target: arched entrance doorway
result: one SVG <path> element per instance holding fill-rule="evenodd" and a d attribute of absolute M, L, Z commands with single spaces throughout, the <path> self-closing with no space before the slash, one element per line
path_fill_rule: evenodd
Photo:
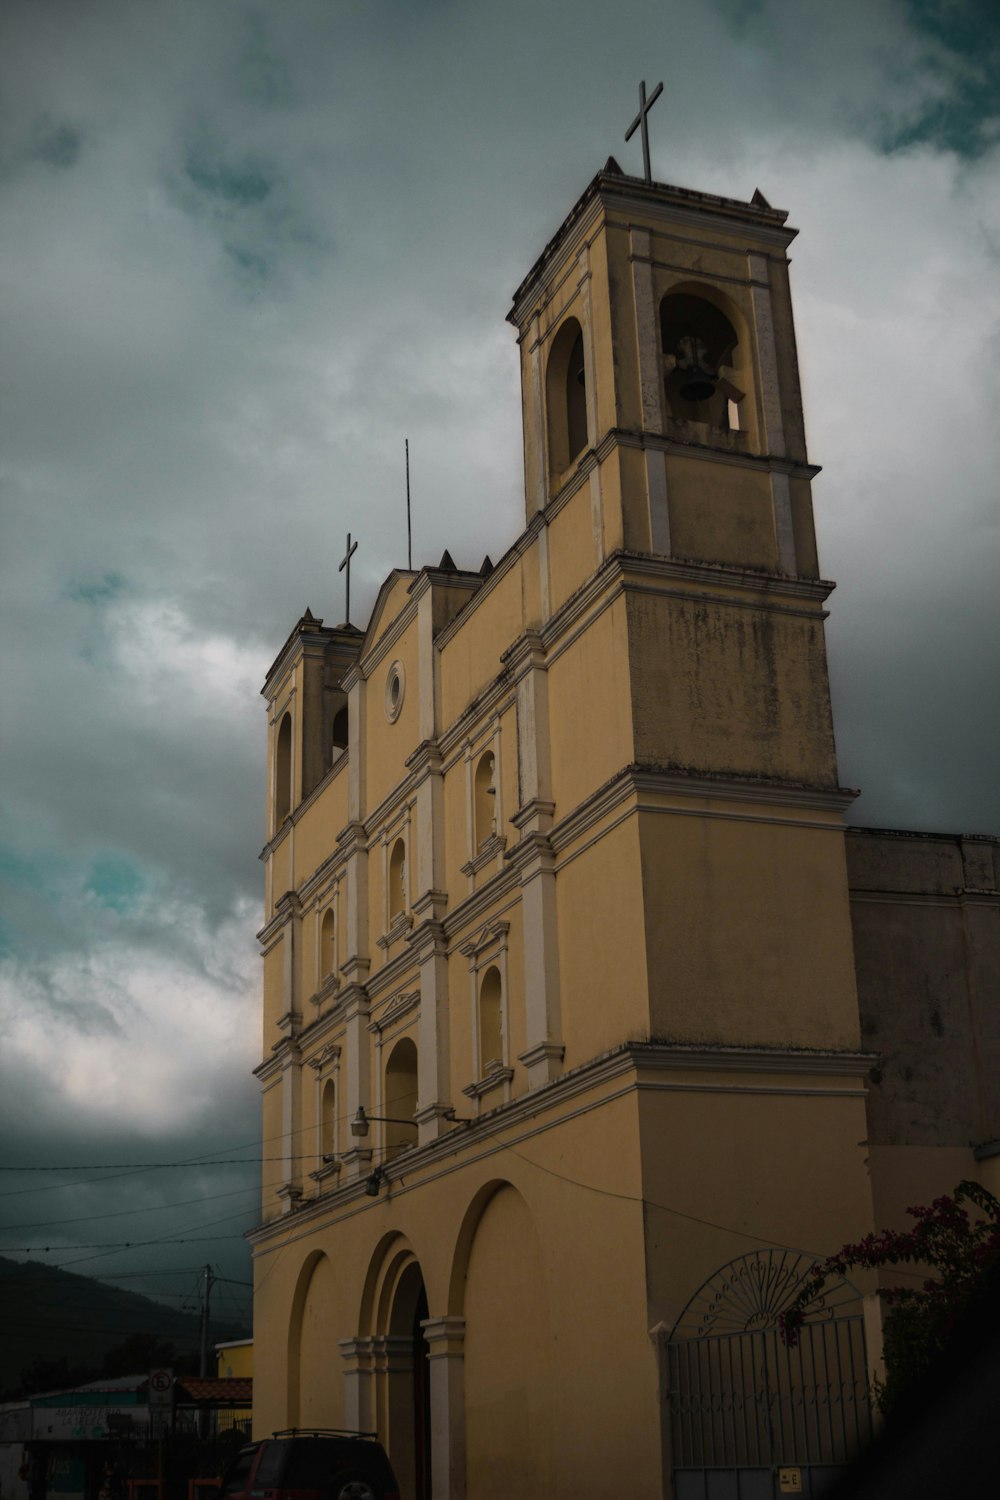
<path fill-rule="evenodd" d="M 388 1451 L 400 1484 L 401 1494 L 414 1500 L 431 1500 L 431 1399 L 427 1341 L 422 1324 L 428 1318 L 428 1304 L 421 1268 L 411 1253 L 397 1257 L 384 1286 L 380 1323 L 385 1332 L 374 1342 L 381 1357 L 376 1359 L 380 1429 L 386 1433 Z"/>

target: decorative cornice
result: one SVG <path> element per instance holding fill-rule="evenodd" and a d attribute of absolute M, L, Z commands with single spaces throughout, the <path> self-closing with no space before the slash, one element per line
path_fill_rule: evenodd
<path fill-rule="evenodd" d="M 686 437 L 642 429 L 612 427 L 607 429 L 596 445 L 594 451 L 597 461 L 602 464 L 616 447 L 656 451 L 770 474 L 776 472 L 798 479 L 811 480 L 822 472 L 821 466 L 779 455 L 752 453 L 742 448 L 698 442 Z M 742 433 L 731 436 L 745 437 Z M 679 433 L 681 424 L 676 424 Z"/>
<path fill-rule="evenodd" d="M 440 745 L 434 740 L 429 739 L 421 742 L 404 761 L 404 765 L 414 779 L 430 774 L 440 774 L 442 767 L 442 757 Z"/>
<path fill-rule="evenodd" d="M 878 1060 L 878 1054 L 845 1049 L 804 1049 L 749 1045 L 735 1046 L 659 1040 L 625 1042 L 478 1116 L 474 1122 L 458 1124 L 455 1129 L 407 1151 L 404 1162 L 395 1161 L 384 1166 L 387 1180 L 393 1184 L 405 1171 L 408 1182 L 461 1153 L 466 1162 L 505 1148 L 498 1133 L 529 1125 L 532 1133 L 559 1125 L 562 1116 L 558 1113 L 579 1096 L 624 1081 L 625 1091 L 674 1087 L 685 1091 L 718 1090 L 726 1073 L 742 1078 L 750 1074 L 786 1077 L 790 1082 L 756 1085 L 735 1082 L 732 1086 L 742 1092 L 796 1092 L 794 1077 L 857 1080 L 857 1089 L 837 1085 L 830 1092 L 843 1097 L 864 1096 L 868 1071 Z M 350 1213 L 365 1207 L 364 1181 L 352 1180 L 314 1204 L 304 1204 L 295 1221 L 309 1232 L 334 1209 Z M 288 1229 L 279 1218 L 250 1231 L 246 1237 L 252 1245 L 264 1245 Z M 708 1083 L 680 1078 L 685 1073 L 717 1073 L 720 1083 Z M 675 1079 L 656 1080 L 657 1071 Z"/>
<path fill-rule="evenodd" d="M 391 998 L 376 1018 L 374 1013 L 379 1007 L 373 1005 L 372 1009 L 373 1015 L 367 1028 L 370 1033 L 379 1035 L 407 1015 L 420 1007 L 420 988 L 412 991 L 400 993 Z"/>
<path fill-rule="evenodd" d="M 443 919 L 428 914 L 412 931 L 406 940 L 416 962 L 422 962 L 433 953 L 444 955 L 447 949 Z"/>
<path fill-rule="evenodd" d="M 491 948 L 506 937 L 510 930 L 510 922 L 505 920 L 487 921 L 487 922 L 476 937 L 461 945 L 459 951 L 466 957 L 474 958 Z"/>
<path fill-rule="evenodd" d="M 376 1004 L 387 990 L 391 991 L 399 987 L 415 969 L 416 961 L 409 947 L 405 945 L 401 952 L 384 964 L 368 977 L 366 990 L 372 1004 Z"/>
<path fill-rule="evenodd" d="M 480 846 L 476 854 L 467 862 L 460 867 L 460 872 L 468 877 L 477 873 L 505 851 L 507 841 L 505 836 L 493 834 Z"/>
<path fill-rule="evenodd" d="M 377 945 L 382 949 L 387 951 L 392 944 L 407 934 L 413 925 L 413 918 L 410 912 L 397 912 L 391 921 L 388 930 L 376 939 Z"/>
<path fill-rule="evenodd" d="M 461 1093 L 471 1099 L 479 1099 L 511 1082 L 515 1076 L 513 1068 L 500 1066 L 490 1070 L 480 1079 L 463 1088 Z"/>
<path fill-rule="evenodd" d="M 445 919 L 444 926 L 449 943 L 454 942 L 458 934 L 481 923 L 498 902 L 510 897 L 517 890 L 519 883 L 519 873 L 505 861 L 504 866 L 480 888 L 452 907 Z"/>
<path fill-rule="evenodd" d="M 518 1054 L 518 1061 L 528 1069 L 547 1061 L 562 1062 L 564 1058 L 566 1049 L 564 1044 L 555 1040 L 547 1040 L 538 1043 L 523 1053 Z"/>
<path fill-rule="evenodd" d="M 715 230 L 730 235 L 750 235 L 756 242 L 784 250 L 798 232 L 786 226 L 787 213 L 732 199 L 602 171 L 594 176 L 515 292 L 507 320 L 522 328 L 544 288 L 578 252 L 580 239 L 586 236 L 600 217 L 614 210 L 686 227 Z"/>

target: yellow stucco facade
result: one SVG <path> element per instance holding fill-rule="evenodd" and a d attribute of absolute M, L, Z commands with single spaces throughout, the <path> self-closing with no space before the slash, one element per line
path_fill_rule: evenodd
<path fill-rule="evenodd" d="M 612 162 L 586 189 L 515 295 L 510 316 L 521 348 L 526 526 L 496 566 L 474 573 L 443 563 L 386 579 L 365 632 L 302 618 L 266 678 L 269 738 L 262 1086 L 265 1166 L 262 1225 L 255 1233 L 255 1430 L 308 1424 L 379 1431 L 408 1497 L 550 1497 L 672 1494 L 663 1344 L 689 1300 L 717 1269 L 756 1249 L 827 1253 L 874 1227 L 864 1119 L 869 1057 L 860 1035 L 843 830 L 851 795 L 838 786 L 824 647 L 827 584 L 818 573 L 786 257 L 793 234 L 780 211 L 626 178 Z M 361 1108 L 372 1120 L 365 1136 L 351 1129 Z"/>

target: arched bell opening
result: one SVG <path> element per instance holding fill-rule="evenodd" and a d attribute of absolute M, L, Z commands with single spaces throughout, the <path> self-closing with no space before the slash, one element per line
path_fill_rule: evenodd
<path fill-rule="evenodd" d="M 745 399 L 748 383 L 745 367 L 746 354 L 733 321 L 715 301 L 690 290 L 674 290 L 664 297 L 659 311 L 666 405 L 669 416 L 676 422 L 697 423 L 716 433 L 740 433 L 748 430 L 750 415 Z"/>
<path fill-rule="evenodd" d="M 278 829 L 289 815 L 292 804 L 292 723 L 290 713 L 285 713 L 279 726 L 275 744 L 275 804 L 275 829 Z"/>
<path fill-rule="evenodd" d="M 568 317 L 553 339 L 546 369 L 546 399 L 548 422 L 549 464 L 551 477 L 556 480 L 586 448 L 588 443 L 587 400 L 583 328 L 575 317 Z"/>

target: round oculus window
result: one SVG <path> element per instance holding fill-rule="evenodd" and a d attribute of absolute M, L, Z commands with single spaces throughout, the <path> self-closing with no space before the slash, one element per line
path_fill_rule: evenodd
<path fill-rule="evenodd" d="M 385 710 L 387 719 L 392 723 L 396 720 L 401 710 L 405 689 L 405 675 L 402 663 L 397 660 L 392 663 L 387 675 L 385 690 Z"/>

